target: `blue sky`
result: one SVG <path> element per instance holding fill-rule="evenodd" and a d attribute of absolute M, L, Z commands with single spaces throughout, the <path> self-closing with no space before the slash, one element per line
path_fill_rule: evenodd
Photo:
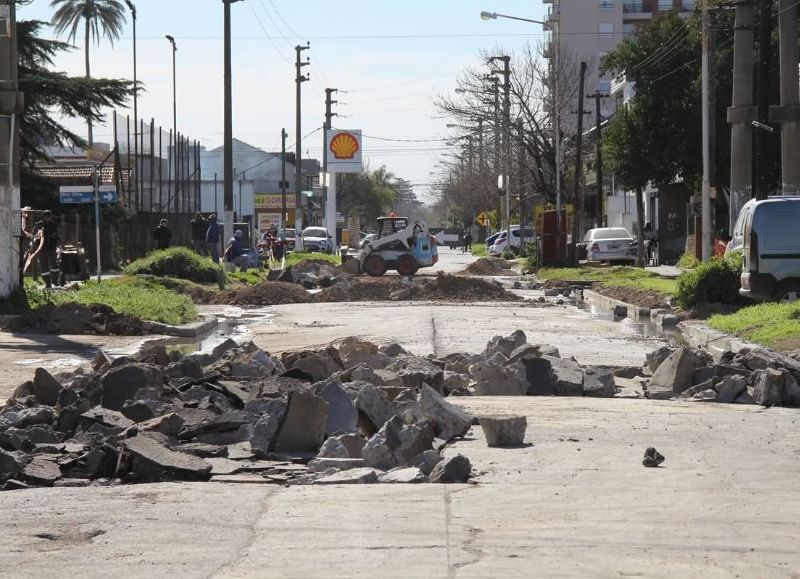
<path fill-rule="evenodd" d="M 446 119 L 438 119 L 431 103 L 434 94 L 452 92 L 458 73 L 477 64 L 480 49 L 510 50 L 542 38 L 541 26 L 509 20 L 483 21 L 478 17 L 482 9 L 541 20 L 546 10 L 540 0 L 343 0 L 334 3 L 329 0 L 245 0 L 232 6 L 234 93 L 234 137 L 264 148 L 279 151 L 281 127 L 287 127 L 290 145 L 294 140 L 294 45 L 311 41 L 309 56 L 312 81 L 303 85 L 303 135 L 321 126 L 324 112 L 324 87 L 341 88 L 334 126 L 362 130 L 367 135 L 389 139 L 428 140 L 447 136 Z M 170 48 L 164 34 L 174 35 L 178 45 L 178 130 L 211 148 L 222 143 L 223 119 L 222 4 L 220 0 L 137 0 L 139 77 L 147 91 L 140 99 L 140 116 L 170 127 L 172 111 L 172 69 Z M 365 138 L 364 148 L 371 167 L 386 165 L 389 170 L 415 183 L 418 193 L 424 194 L 443 146 L 441 142 L 403 143 Z M 113 48 L 106 40 L 92 50 L 93 76 L 132 78 L 132 34 L 129 27 Z M 50 20 L 49 0 L 36 0 L 18 9 L 18 18 Z M 57 60 L 58 68 L 73 74 L 83 74 L 82 45 L 80 49 Z M 319 155 L 322 147 L 320 133 L 303 140 L 304 154 Z M 96 128 L 96 141 L 110 141 L 109 129 Z M 69 125 L 81 129 L 80 121 Z"/>

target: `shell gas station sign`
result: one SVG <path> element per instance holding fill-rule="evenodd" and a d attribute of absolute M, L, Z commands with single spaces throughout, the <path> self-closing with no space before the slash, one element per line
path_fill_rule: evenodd
<path fill-rule="evenodd" d="M 328 131 L 326 151 L 328 173 L 359 173 L 362 169 L 362 134 L 360 130 L 332 130 Z"/>

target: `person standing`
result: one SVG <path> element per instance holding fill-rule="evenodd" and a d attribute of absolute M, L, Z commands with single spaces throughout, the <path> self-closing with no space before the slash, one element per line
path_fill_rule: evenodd
<path fill-rule="evenodd" d="M 471 252 L 472 248 L 472 235 L 470 231 L 471 230 L 466 230 L 464 234 L 464 252 L 467 253 L 467 252 Z"/>
<path fill-rule="evenodd" d="M 205 236 L 206 245 L 211 258 L 215 264 L 219 263 L 220 228 L 218 223 L 216 214 L 210 214 L 208 221 L 208 225 Z"/>
<path fill-rule="evenodd" d="M 192 249 L 197 253 L 204 256 L 208 256 L 206 240 L 206 236 L 208 229 L 208 221 L 203 217 L 201 213 L 197 212 L 191 222 L 191 233 Z"/>
<path fill-rule="evenodd" d="M 57 252 L 60 239 L 58 227 L 53 218 L 52 212 L 48 210 L 43 212 L 43 216 L 42 220 L 36 223 L 33 228 L 33 247 L 36 248 L 30 259 L 33 257 L 38 257 L 41 275 L 45 283 L 46 288 L 51 288 L 54 283 L 57 285 L 60 277 L 57 260 Z"/>
<path fill-rule="evenodd" d="M 157 250 L 169 249 L 172 235 L 171 231 L 168 226 L 168 223 L 166 219 L 161 219 L 159 225 L 154 232 L 154 238 Z"/>

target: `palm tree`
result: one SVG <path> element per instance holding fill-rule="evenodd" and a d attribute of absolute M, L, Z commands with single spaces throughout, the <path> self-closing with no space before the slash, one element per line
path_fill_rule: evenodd
<path fill-rule="evenodd" d="M 119 0 L 51 0 L 50 7 L 56 9 L 51 22 L 58 36 L 68 31 L 68 39 L 74 43 L 82 19 L 84 23 L 85 43 L 85 70 L 87 79 L 91 78 L 90 69 L 90 43 L 92 39 L 99 44 L 101 37 L 106 36 L 113 46 L 114 41 L 119 39 L 124 24 L 126 20 L 124 7 Z M 91 115 L 87 117 L 89 147 L 93 147 L 93 134 L 92 119 Z"/>

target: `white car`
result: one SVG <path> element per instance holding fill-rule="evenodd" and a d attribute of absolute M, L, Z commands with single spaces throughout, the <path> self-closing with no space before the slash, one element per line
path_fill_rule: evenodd
<path fill-rule="evenodd" d="M 535 241 L 534 229 L 527 228 L 524 232 L 520 229 L 519 225 L 511 225 L 511 238 L 510 247 L 515 253 L 518 252 L 522 242 L 523 233 L 524 233 L 524 241 L 527 245 Z M 505 230 L 500 232 L 492 245 L 487 248 L 487 252 L 492 256 L 500 256 L 509 245 L 507 232 Z"/>
<path fill-rule="evenodd" d="M 587 251 L 587 261 L 594 262 L 621 262 L 632 263 L 636 256 L 636 247 L 632 236 L 627 229 L 619 227 L 603 228 L 590 229 L 586 234 L 583 241 Z"/>
<path fill-rule="evenodd" d="M 324 227 L 308 227 L 302 231 L 301 237 L 303 250 L 309 252 L 331 253 L 335 244 L 332 236 Z"/>

